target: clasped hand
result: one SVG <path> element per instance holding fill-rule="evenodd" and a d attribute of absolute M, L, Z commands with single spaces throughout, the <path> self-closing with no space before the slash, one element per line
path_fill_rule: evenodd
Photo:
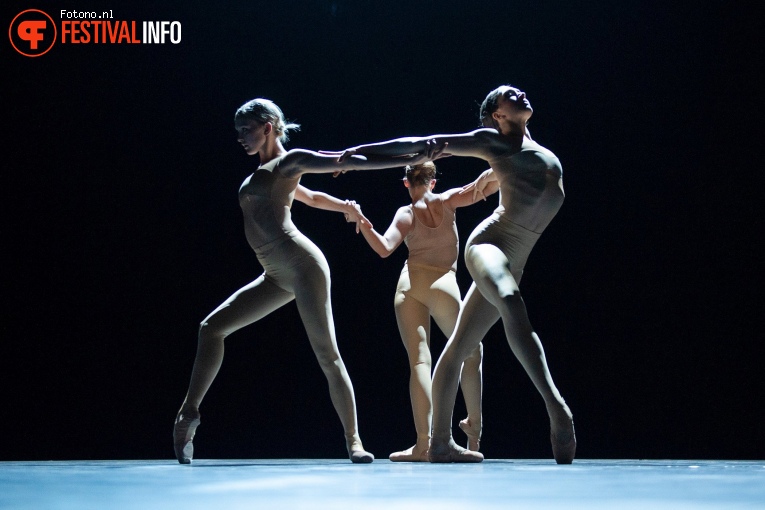
<path fill-rule="evenodd" d="M 346 222 L 354 222 L 357 235 L 360 231 L 360 225 L 367 225 L 371 228 L 373 228 L 371 223 L 363 214 L 359 205 L 353 200 L 345 200 L 346 210 L 344 211 L 344 215 Z"/>

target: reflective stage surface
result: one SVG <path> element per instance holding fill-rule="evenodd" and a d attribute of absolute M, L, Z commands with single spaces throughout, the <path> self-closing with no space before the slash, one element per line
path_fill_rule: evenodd
<path fill-rule="evenodd" d="M 293 459 L 250 460 L 221 460 L 201 459 L 189 466 L 178 464 L 175 460 L 0 462 L 0 509 L 207 509 L 407 509 L 420 510 L 434 508 L 457 510 L 525 508 L 606 509 L 765 508 L 765 461 L 580 460 L 569 466 L 558 466 L 551 460 L 487 460 L 480 464 L 437 464 L 392 463 L 387 460 L 377 460 L 371 465 L 354 465 L 345 460 Z"/>

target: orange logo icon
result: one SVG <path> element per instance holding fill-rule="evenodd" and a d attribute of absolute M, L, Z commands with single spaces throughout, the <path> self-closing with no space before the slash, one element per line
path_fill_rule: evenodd
<path fill-rule="evenodd" d="M 56 26 L 52 18 L 46 13 L 42 11 L 34 9 L 30 9 L 21 12 L 12 20 L 9 30 L 9 37 L 12 45 L 16 51 L 25 56 L 32 57 L 40 56 L 48 52 L 56 42 L 57 32 Z"/>

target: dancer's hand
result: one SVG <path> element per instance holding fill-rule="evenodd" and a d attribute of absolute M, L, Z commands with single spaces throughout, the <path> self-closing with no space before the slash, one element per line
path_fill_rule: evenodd
<path fill-rule="evenodd" d="M 477 201 L 479 194 L 482 200 L 486 201 L 487 200 L 484 190 L 489 183 L 496 180 L 496 177 L 492 169 L 487 169 L 474 181 L 464 186 L 459 193 L 462 194 L 472 193 L 472 201 Z"/>
<path fill-rule="evenodd" d="M 323 155 L 332 156 L 336 157 L 338 163 L 343 161 L 345 159 L 343 158 L 344 152 L 342 151 L 331 151 L 319 150 L 318 152 Z M 348 170 L 338 170 L 333 172 L 332 176 L 337 177 L 341 174 L 346 172 Z"/>
<path fill-rule="evenodd" d="M 363 214 L 359 205 L 353 200 L 345 200 L 346 210 L 344 213 L 345 218 L 347 222 L 354 222 L 356 225 L 356 233 L 358 234 L 362 225 L 368 226 L 369 228 L 373 228 L 371 223 Z"/>
<path fill-rule="evenodd" d="M 346 222 L 351 223 L 355 223 L 356 229 L 356 233 L 360 232 L 358 223 L 359 219 L 358 214 L 356 208 L 356 202 L 352 200 L 345 200 L 344 215 Z"/>
<path fill-rule="evenodd" d="M 335 154 L 339 154 L 338 158 L 338 162 L 340 163 L 357 154 L 357 150 L 355 149 L 347 149 L 345 150 L 337 153 Z"/>
<path fill-rule="evenodd" d="M 451 156 L 451 154 L 444 152 L 448 146 L 448 142 L 441 143 L 435 138 L 431 138 L 426 141 L 426 147 L 422 152 L 400 156 L 404 161 L 401 162 L 410 165 L 416 165 L 442 158 Z"/>
<path fill-rule="evenodd" d="M 428 148 L 427 149 L 427 154 L 428 160 L 432 161 L 443 158 L 452 156 L 452 154 L 447 153 L 445 151 L 448 146 L 448 142 L 440 143 L 436 138 L 432 138 L 427 141 Z"/>
<path fill-rule="evenodd" d="M 348 149 L 341 152 L 339 151 L 333 152 L 332 154 L 337 156 L 337 163 L 342 163 L 343 162 L 352 156 L 356 154 L 356 149 Z M 342 174 L 346 173 L 347 170 L 340 170 L 333 173 L 333 177 L 336 177 Z M 358 229 L 357 232 L 358 234 Z"/>

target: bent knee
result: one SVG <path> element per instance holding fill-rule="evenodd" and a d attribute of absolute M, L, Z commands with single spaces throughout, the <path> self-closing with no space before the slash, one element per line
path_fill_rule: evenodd
<path fill-rule="evenodd" d="M 480 263 L 475 263 L 468 266 L 471 275 L 474 281 L 485 296 L 489 290 L 488 295 L 496 294 L 502 299 L 515 296 L 519 290 L 518 282 L 513 274 L 510 264 L 507 260 L 493 260 L 481 259 Z"/>
<path fill-rule="evenodd" d="M 477 347 L 472 351 L 466 359 L 465 362 L 475 362 L 480 363 L 482 359 L 483 355 L 483 344 L 479 343 Z"/>
<path fill-rule="evenodd" d="M 521 305 L 522 300 L 519 288 L 514 279 L 509 280 L 504 280 L 498 283 L 497 288 L 498 296 L 509 306 Z"/>
<path fill-rule="evenodd" d="M 331 370 L 335 367 L 343 364 L 340 354 L 337 349 L 336 349 L 331 346 L 322 346 L 312 345 L 315 356 L 322 369 L 327 369 Z"/>
<path fill-rule="evenodd" d="M 502 301 L 507 306 L 513 306 L 515 302 L 521 303 L 521 297 L 518 284 L 509 271 L 501 274 L 497 274 L 485 275 L 480 278 L 474 278 L 475 283 L 482 295 L 495 306 L 499 306 L 498 300 Z"/>
<path fill-rule="evenodd" d="M 316 355 L 321 369 L 326 377 L 336 377 L 341 376 L 345 369 L 342 359 L 339 355 L 334 356 L 322 356 Z"/>
<path fill-rule="evenodd" d="M 208 321 L 204 321 L 199 324 L 198 333 L 198 337 L 199 341 L 208 340 L 224 340 L 229 333 L 222 328 L 221 327 L 217 327 L 212 323 Z"/>

